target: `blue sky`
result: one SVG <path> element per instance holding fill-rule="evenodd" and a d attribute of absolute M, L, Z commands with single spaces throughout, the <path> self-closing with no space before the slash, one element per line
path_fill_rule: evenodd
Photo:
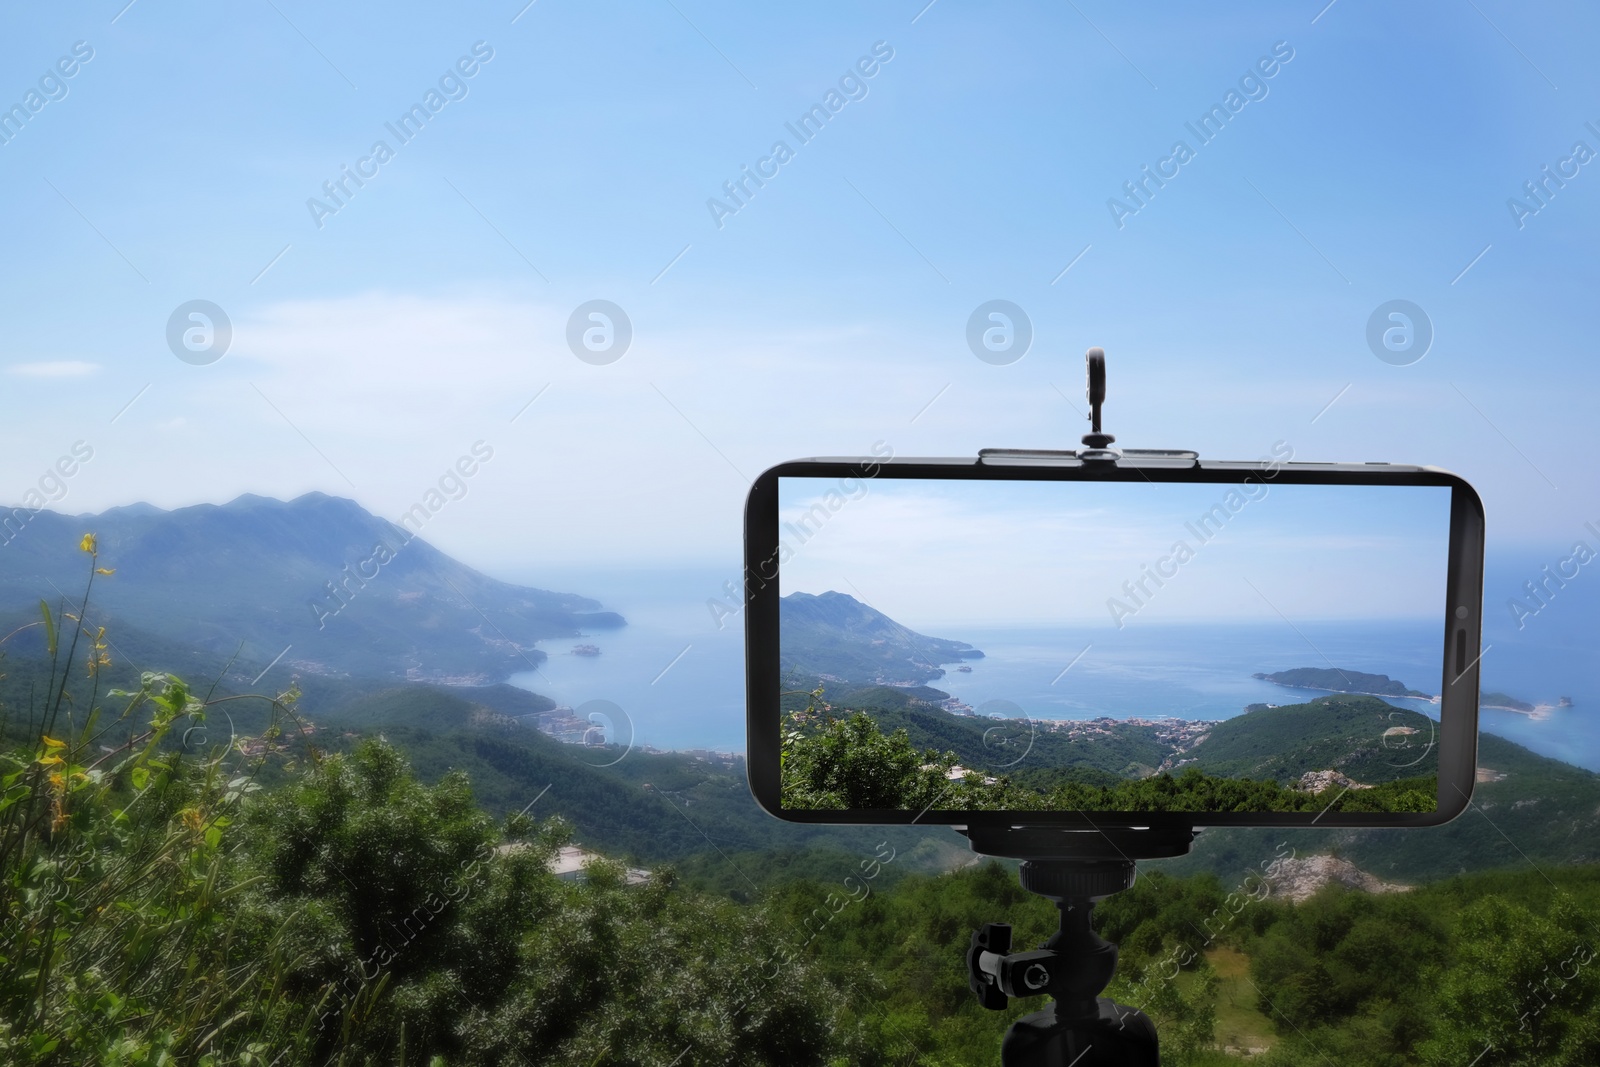
<path fill-rule="evenodd" d="M 1324 620 L 1441 619 L 1445 606 L 1450 490 L 1440 487 L 1251 485 L 1247 486 L 1026 482 L 896 482 L 879 477 L 831 508 L 810 510 L 840 483 L 821 479 L 783 479 L 780 485 L 780 535 L 794 553 L 780 568 L 782 594 L 834 590 L 855 596 L 909 627 L 941 635 L 969 625 L 1085 624 L 1113 629 L 1175 621 L 1308 622 Z"/>
<path fill-rule="evenodd" d="M 1593 463 L 1594 242 L 1600 165 L 1584 165 L 1519 225 L 1506 203 L 1583 141 L 1600 151 L 1595 14 L 1573 3 L 1527 13 L 1504 0 L 1395 6 L 1348 1 L 1129 11 L 1108 3 L 808 5 L 475 3 L 330 9 L 296 0 L 219 5 L 118 1 L 7 12 L 0 38 L 0 106 L 22 101 L 81 40 L 94 52 L 0 149 L 7 240 L 0 261 L 0 498 L 17 504 L 79 440 L 94 449 L 52 506 L 77 513 L 144 499 L 166 506 L 322 489 L 396 518 L 479 440 L 495 455 L 426 536 L 469 563 L 508 577 L 556 566 L 708 566 L 736 574 L 746 479 L 793 456 L 859 454 L 884 440 L 900 455 L 968 455 L 985 446 L 1072 447 L 1082 430 L 1082 350 L 1100 344 L 1111 357 L 1107 426 L 1125 446 L 1195 448 L 1208 457 L 1253 459 L 1284 439 L 1305 459 L 1429 462 L 1465 474 L 1484 494 L 1493 548 L 1557 559 L 1600 513 Z M 307 206 L 480 41 L 494 55 L 319 228 Z M 978 360 L 964 337 L 969 315 L 992 298 L 1019 304 L 1032 324 L 1032 348 L 1006 366 Z M 178 360 L 165 339 L 169 316 L 191 299 L 219 304 L 233 325 L 228 352 L 205 366 Z M 1425 357 L 1403 366 L 1376 357 L 1365 336 L 1374 309 L 1399 298 L 1421 306 L 1435 335 Z M 634 337 L 620 360 L 596 366 L 567 348 L 568 317 L 595 298 L 623 307 Z M 878 44 L 893 53 L 807 144 L 786 130 Z M 1275 49 L 1292 54 L 1206 144 L 1186 129 Z M 1181 140 L 1193 156 L 1119 227 L 1106 203 Z M 707 202 L 786 139 L 793 156 L 719 227 Z"/>

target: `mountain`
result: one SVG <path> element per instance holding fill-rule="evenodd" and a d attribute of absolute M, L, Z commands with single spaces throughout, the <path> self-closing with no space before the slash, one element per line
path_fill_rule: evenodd
<path fill-rule="evenodd" d="M 818 595 L 796 592 L 779 601 L 780 659 L 784 672 L 865 685 L 888 683 L 923 683 L 943 676 L 942 664 L 984 657 L 982 652 L 963 642 L 931 637 L 914 632 L 848 595 L 831 590 Z"/>
<path fill-rule="evenodd" d="M 1288 687 L 1320 689 L 1335 692 L 1368 694 L 1380 696 L 1401 696 L 1427 699 L 1430 695 L 1407 687 L 1400 681 L 1391 679 L 1386 675 L 1333 668 L 1297 668 L 1273 673 L 1256 673 L 1252 677 Z"/>
<path fill-rule="evenodd" d="M 1272 707 L 1252 704 L 1244 714 L 1214 724 L 1206 738 L 1187 753 L 1202 772 L 1213 776 L 1277 780 L 1281 785 L 1296 781 L 1310 771 L 1336 770 L 1365 785 L 1435 774 L 1438 766 L 1434 721 L 1420 713 L 1396 707 L 1376 697 L 1365 695 L 1323 696 L 1301 704 Z"/>
<path fill-rule="evenodd" d="M 91 566 L 78 544 L 85 533 L 97 534 L 100 565 L 116 572 L 95 579 L 90 618 L 116 635 L 136 631 L 195 650 L 239 657 L 241 662 L 263 668 L 278 658 L 283 670 L 331 676 L 486 683 L 535 666 L 546 658 L 534 643 L 624 625 L 624 619 L 589 598 L 503 583 L 448 557 L 410 530 L 373 515 L 349 500 L 312 492 L 288 502 L 249 494 L 223 505 L 204 504 L 167 511 L 144 503 L 76 516 L 20 509 L 9 513 L 0 554 L 0 617 L 36 616 L 39 597 L 78 602 Z"/>

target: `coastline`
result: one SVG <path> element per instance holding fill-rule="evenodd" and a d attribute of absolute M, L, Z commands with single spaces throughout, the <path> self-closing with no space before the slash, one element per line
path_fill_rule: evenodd
<path fill-rule="evenodd" d="M 1289 685 L 1284 683 L 1273 682 L 1280 687 L 1336 694 L 1359 695 L 1369 695 L 1385 699 L 1401 699 L 1426 702 L 1436 706 L 1441 702 L 1439 696 L 1407 696 L 1359 691 L 1328 690 L 1318 687 Z M 1502 711 L 1525 716 L 1532 721 L 1543 721 L 1549 719 L 1558 706 L 1553 704 L 1542 703 L 1526 709 L 1494 704 L 1480 704 L 1478 709 Z"/>
<path fill-rule="evenodd" d="M 1423 701 L 1436 705 L 1441 701 L 1438 695 L 1407 695 L 1387 693 L 1378 693 L 1363 691 L 1353 691 L 1331 690 L 1321 687 L 1294 685 L 1278 682 L 1270 682 L 1281 687 L 1326 693 L 1336 695 L 1369 695 L 1381 698 Z"/>
<path fill-rule="evenodd" d="M 1502 705 L 1480 705 L 1480 710 L 1491 710 L 1504 711 L 1525 716 L 1531 721 L 1541 721 L 1549 719 L 1558 706 L 1551 704 L 1538 704 L 1529 709 L 1522 709 L 1509 707 Z"/>

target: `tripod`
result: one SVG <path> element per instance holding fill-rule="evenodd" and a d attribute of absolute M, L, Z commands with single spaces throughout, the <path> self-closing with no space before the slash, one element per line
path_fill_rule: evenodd
<path fill-rule="evenodd" d="M 1090 919 L 1096 902 L 1134 885 L 1137 860 L 1183 855 L 1192 847 L 1195 820 L 1211 825 L 1312 826 L 1330 809 L 1306 822 L 1292 815 L 1240 810 L 1235 805 L 1177 811 L 1157 798 L 1100 801 L 1108 810 L 1071 810 L 1069 798 L 1080 757 L 1061 751 L 1022 780 L 1030 787 L 1024 807 L 959 814 L 974 853 L 1019 859 L 1021 886 L 1053 901 L 1059 912 L 1059 930 L 1035 951 L 1014 952 L 1010 925 L 987 923 L 972 936 L 966 959 L 970 989 L 986 1009 L 1005 1009 L 1012 997 L 1051 995 L 1053 1005 L 1015 1021 L 1002 1041 L 1001 1062 L 1008 1067 L 1094 1067 L 1101 1064 L 1158 1065 L 1160 1048 L 1154 1024 L 1143 1013 L 1101 996 L 1116 971 L 1117 948 L 1094 933 Z M 1449 821 L 1469 803 L 1476 745 L 1477 659 L 1468 662 L 1469 639 L 1476 648 L 1482 637 L 1483 514 L 1476 495 L 1462 479 L 1433 467 L 1394 466 L 1382 477 L 1358 464 L 1302 464 L 1285 479 L 1298 486 L 1448 483 L 1452 486 L 1448 582 L 1450 610 L 1442 644 L 1445 691 L 1440 697 L 1439 721 L 1448 738 L 1438 765 L 1440 788 L 1434 816 L 1382 811 L 1370 816 L 1353 812 L 1335 814 L 1331 824 L 1347 826 L 1427 826 Z M 982 449 L 979 464 L 1023 468 L 998 477 L 1054 481 L 1046 467 L 1062 467 L 1061 482 L 1134 484 L 1263 482 L 1275 476 L 1283 463 L 1200 463 L 1194 451 L 1116 449 L 1101 424 L 1106 388 L 1105 352 L 1093 347 L 1086 354 L 1091 429 L 1077 450 Z M 1033 787 L 1062 806 L 1040 811 Z M 1087 645 L 1050 684 L 1055 685 L 1088 650 Z M 1063 538 L 1061 552 L 1073 552 L 1079 545 Z M 983 774 L 983 756 L 967 760 Z M 1191 523 L 1188 529 L 1203 540 L 1208 537 Z M 1004 765 L 1013 768 L 1031 749 Z M 1138 808 L 1113 810 L 1117 802 Z M 1458 782 L 1451 797 L 1444 787 Z"/>
<path fill-rule="evenodd" d="M 957 827 L 968 837 L 975 853 L 1023 859 L 1019 875 L 1023 888 L 1053 900 L 1060 912 L 1059 930 L 1036 951 L 1013 952 L 1011 926 L 990 922 L 973 934 L 967 956 L 969 986 L 984 1008 L 1003 1010 L 1012 997 L 1051 995 L 1055 1004 L 1015 1021 L 1000 1046 L 1002 1067 L 1159 1067 L 1158 1037 L 1153 1022 L 1140 1011 L 1099 996 L 1116 971 L 1117 947 L 1095 934 L 1090 919 L 1095 902 L 1134 885 L 1137 858 L 1161 858 L 1188 853 L 1195 835 L 1194 829 L 1148 829 L 1062 830 L 1031 827 Z"/>
<path fill-rule="evenodd" d="M 976 853 L 1023 860 L 1019 877 L 1024 888 L 1052 900 L 1060 911 L 1059 930 L 1036 951 L 1013 953 L 1011 926 L 989 923 L 973 934 L 967 956 L 969 987 L 984 1007 L 1001 1011 L 1012 997 L 1051 995 L 1055 1004 L 1015 1021 L 1001 1044 L 1002 1067 L 1159 1067 L 1158 1037 L 1153 1022 L 1140 1011 L 1099 996 L 1116 972 L 1117 948 L 1094 933 L 1090 919 L 1095 902 L 1134 885 L 1137 860 L 1173 857 L 1189 852 L 1196 832 L 1192 827 L 1097 827 L 1085 817 L 1081 829 L 1016 826 L 958 826 Z M 994 464 L 1075 461 L 1089 466 L 1114 467 L 1122 457 L 1136 458 L 1144 466 L 1188 467 L 1198 458 L 1191 450 L 1115 450 L 1113 436 L 1102 431 L 1102 407 L 1106 394 L 1105 353 L 1098 347 L 1085 353 L 1091 428 L 1078 451 L 983 449 L 979 461 Z"/>

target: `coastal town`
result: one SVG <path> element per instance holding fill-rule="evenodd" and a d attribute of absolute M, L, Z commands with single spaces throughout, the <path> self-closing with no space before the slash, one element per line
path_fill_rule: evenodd
<path fill-rule="evenodd" d="M 1151 773 L 1172 772 L 1195 760 L 1183 756 L 1205 740 L 1217 724 L 1217 720 L 1189 720 L 1172 717 L 1149 718 L 1137 717 L 1118 718 L 1106 716 L 1085 720 L 1063 719 L 1021 719 L 979 715 L 967 704 L 952 698 L 936 705 L 948 712 L 966 717 L 993 718 L 998 723 L 1028 724 L 1029 729 L 1047 731 L 1071 741 L 1107 740 L 1142 733 L 1170 748 L 1170 755 Z"/>
<path fill-rule="evenodd" d="M 611 743 L 628 743 L 628 738 L 607 738 L 604 725 L 578 715 L 571 706 L 558 705 L 551 709 L 526 716 L 523 721 L 555 740 L 570 744 L 598 747 Z M 645 753 L 660 754 L 675 751 L 701 761 L 732 770 L 744 760 L 743 752 L 698 748 L 675 750 L 660 749 L 648 744 L 637 743 L 632 746 Z"/>

